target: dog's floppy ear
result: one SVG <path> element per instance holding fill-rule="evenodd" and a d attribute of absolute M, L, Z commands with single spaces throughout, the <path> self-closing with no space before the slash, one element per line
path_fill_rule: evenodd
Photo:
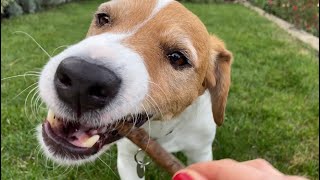
<path fill-rule="evenodd" d="M 211 96 L 212 108 L 213 115 L 215 123 L 219 126 L 223 124 L 226 104 L 230 85 L 231 77 L 231 65 L 233 57 L 231 52 L 226 49 L 224 44 L 221 40 L 214 36 L 210 36 L 210 43 L 211 44 L 210 49 L 211 57 L 205 79 L 205 84 L 209 91 Z"/>

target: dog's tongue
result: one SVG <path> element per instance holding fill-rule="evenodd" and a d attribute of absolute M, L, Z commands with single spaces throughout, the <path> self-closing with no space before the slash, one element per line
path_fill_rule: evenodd
<path fill-rule="evenodd" d="M 81 147 L 89 148 L 93 146 L 100 138 L 101 137 L 97 134 L 98 130 L 86 128 L 87 127 L 76 127 L 68 126 L 70 127 L 65 127 L 62 121 L 55 118 L 54 113 L 50 110 L 48 111 L 47 120 L 55 134 L 65 139 L 70 143 L 76 146 Z"/>
<path fill-rule="evenodd" d="M 91 147 L 99 140 L 100 136 L 98 135 L 94 135 L 90 137 L 89 135 L 84 132 L 77 132 L 72 135 L 75 137 L 75 140 L 68 141 L 72 144 L 79 147 L 84 147 L 89 148 Z"/>

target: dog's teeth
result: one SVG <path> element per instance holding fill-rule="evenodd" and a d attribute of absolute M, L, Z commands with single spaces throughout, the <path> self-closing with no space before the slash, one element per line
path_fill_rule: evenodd
<path fill-rule="evenodd" d="M 51 126 L 54 126 L 55 124 L 54 112 L 53 111 L 49 109 L 47 116 L 47 119 Z"/>
<path fill-rule="evenodd" d="M 86 142 L 82 143 L 82 146 L 85 147 L 90 148 L 91 147 L 99 140 L 100 136 L 99 135 L 95 135 L 93 136 L 85 141 Z"/>

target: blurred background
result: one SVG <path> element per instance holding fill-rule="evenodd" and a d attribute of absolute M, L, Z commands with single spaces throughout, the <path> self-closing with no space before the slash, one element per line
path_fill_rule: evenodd
<path fill-rule="evenodd" d="M 267 12 L 275 15 L 293 24 L 297 27 L 309 32 L 318 37 L 319 37 L 319 0 L 247 0 L 252 3 L 252 4 L 261 8 Z M 33 13 L 46 9 L 44 8 L 55 6 L 73 1 L 80 1 L 78 0 L 1 0 L 1 17 L 4 18 L 21 15 L 22 14 Z M 181 2 L 204 3 L 212 3 L 235 2 L 239 2 L 239 0 L 180 0 Z"/>

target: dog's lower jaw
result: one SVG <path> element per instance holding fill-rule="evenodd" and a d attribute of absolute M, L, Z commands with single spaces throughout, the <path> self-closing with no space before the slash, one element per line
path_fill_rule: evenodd
<path fill-rule="evenodd" d="M 42 132 L 42 124 L 39 124 L 37 128 L 37 138 L 41 148 L 43 151 L 46 157 L 47 157 L 57 164 L 64 166 L 71 166 L 75 165 L 77 166 L 86 163 L 95 161 L 96 159 L 111 147 L 114 143 L 113 143 L 103 146 L 101 150 L 100 150 L 95 154 L 81 159 L 73 160 L 68 158 L 61 155 L 55 154 L 45 143 L 43 139 Z"/>
<path fill-rule="evenodd" d="M 42 148 L 44 149 L 46 155 L 55 161 L 55 162 L 71 165 L 94 160 L 112 144 L 123 137 L 118 131 L 122 126 L 123 123 L 129 124 L 136 127 L 140 127 L 153 116 L 146 113 L 140 113 L 134 116 L 130 115 L 124 117 L 117 121 L 106 126 L 100 126 L 97 128 L 69 120 L 56 117 L 50 109 L 46 121 L 42 124 L 42 128 L 38 126 L 38 138 Z"/>

